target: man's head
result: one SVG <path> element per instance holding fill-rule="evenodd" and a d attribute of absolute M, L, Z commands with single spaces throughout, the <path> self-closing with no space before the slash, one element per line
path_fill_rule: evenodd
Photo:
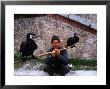
<path fill-rule="evenodd" d="M 51 40 L 51 45 L 52 43 L 53 48 L 59 48 L 60 46 L 60 40 L 58 36 L 53 36 Z"/>

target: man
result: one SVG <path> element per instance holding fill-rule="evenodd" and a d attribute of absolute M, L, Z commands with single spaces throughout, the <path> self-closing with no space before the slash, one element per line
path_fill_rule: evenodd
<path fill-rule="evenodd" d="M 57 73 L 61 75 L 62 76 L 63 76 L 70 71 L 69 70 L 69 69 L 67 65 L 68 65 L 68 58 L 67 51 L 65 50 L 59 50 L 62 49 L 62 48 L 60 44 L 60 40 L 58 36 L 53 36 L 51 40 L 52 48 L 51 47 L 48 51 L 52 53 L 50 54 L 49 55 L 48 53 L 46 62 L 47 66 L 44 68 L 44 72 L 47 67 L 47 69 L 46 73 L 47 71 L 50 76 L 54 75 L 54 73 Z"/>

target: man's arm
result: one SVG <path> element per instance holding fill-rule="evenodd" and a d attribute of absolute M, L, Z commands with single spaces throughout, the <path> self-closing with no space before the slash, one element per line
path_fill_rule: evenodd
<path fill-rule="evenodd" d="M 59 59 L 57 60 L 61 60 L 66 66 L 68 63 L 68 55 L 66 50 L 62 50 L 57 58 Z"/>
<path fill-rule="evenodd" d="M 56 51 L 55 55 L 56 54 L 55 56 L 53 52 L 53 54 L 48 54 L 47 57 L 47 62 L 46 60 L 47 64 L 51 64 L 54 60 L 54 59 L 58 59 L 59 60 L 66 65 L 68 64 L 68 55 L 66 50 L 62 50 L 60 53 L 60 49 L 54 51 Z M 50 52 L 52 50 L 47 51 Z M 58 52 L 58 53 L 57 54 L 57 52 Z"/>
<path fill-rule="evenodd" d="M 48 65 L 52 63 L 53 62 L 52 55 L 50 54 L 47 55 L 46 64 Z M 51 52 L 51 49 L 49 49 L 48 52 Z"/>

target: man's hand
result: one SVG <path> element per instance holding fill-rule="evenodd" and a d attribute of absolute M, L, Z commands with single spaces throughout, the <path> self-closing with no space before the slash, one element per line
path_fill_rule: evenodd
<path fill-rule="evenodd" d="M 54 49 L 51 54 L 52 54 L 53 57 L 61 55 L 60 54 L 60 49 Z"/>
<path fill-rule="evenodd" d="M 60 52 L 60 49 L 54 49 L 56 56 L 59 56 Z"/>
<path fill-rule="evenodd" d="M 52 56 L 55 57 L 56 53 L 54 49 L 51 53 Z"/>

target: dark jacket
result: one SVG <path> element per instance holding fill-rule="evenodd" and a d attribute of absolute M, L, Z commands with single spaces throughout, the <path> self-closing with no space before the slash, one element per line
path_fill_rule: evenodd
<path fill-rule="evenodd" d="M 52 57 L 51 54 L 48 54 L 47 57 L 47 62 L 46 60 L 47 65 L 53 65 L 51 64 L 59 65 L 63 64 L 64 65 L 68 65 L 68 55 L 66 50 L 61 50 L 60 53 L 60 55 L 58 56 Z M 48 52 L 52 52 L 53 48 L 52 48 L 48 50 Z M 60 49 L 62 48 L 58 48 Z"/>

